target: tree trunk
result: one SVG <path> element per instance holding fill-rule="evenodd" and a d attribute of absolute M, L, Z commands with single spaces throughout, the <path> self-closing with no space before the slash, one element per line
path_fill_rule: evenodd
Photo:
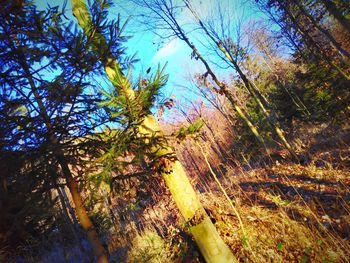
<path fill-rule="evenodd" d="M 73 177 L 67 164 L 64 157 L 59 153 L 58 161 L 62 170 L 62 172 L 66 179 L 68 188 L 69 188 L 75 207 L 76 214 L 82 227 L 85 231 L 87 235 L 89 241 L 93 249 L 94 254 L 97 258 L 98 263 L 108 263 L 108 257 L 106 252 L 104 248 L 99 240 L 98 234 L 95 229 L 89 217 L 85 207 L 81 196 L 78 190 L 78 182 Z"/>
<path fill-rule="evenodd" d="M 66 192 L 65 188 L 60 188 L 57 190 L 59 190 L 65 202 L 66 206 L 73 221 L 73 224 L 77 226 L 78 224 L 79 226 L 79 223 L 74 212 L 74 210 L 71 205 Z"/>
<path fill-rule="evenodd" d="M 163 160 L 167 164 L 161 169 L 161 173 L 176 203 L 178 208 L 188 224 L 191 232 L 201 252 L 208 263 L 220 262 L 237 262 L 237 261 L 230 250 L 220 237 L 216 229 L 199 201 L 183 167 L 177 159 L 173 149 L 167 143 L 164 145 L 159 145 L 153 146 L 152 151 L 155 155 L 159 157 L 159 161 Z M 91 16 L 84 1 L 85 0 L 72 0 L 73 13 L 86 34 L 91 37 L 93 47 L 96 48 L 96 52 L 103 51 L 107 54 L 108 48 L 104 36 L 95 31 L 92 36 L 91 34 L 93 27 L 91 20 Z M 116 77 L 122 77 L 123 87 L 116 87 L 119 92 L 123 92 L 128 99 L 132 100 L 135 96 L 134 92 L 127 78 L 121 72 L 120 65 L 114 57 L 110 56 L 103 60 L 106 73 L 112 84 Z M 152 115 L 148 115 L 144 119 L 139 128 L 139 134 L 145 136 L 145 142 L 148 143 L 150 137 L 156 136 L 163 137 L 157 122 Z M 171 155 L 172 159 L 165 159 L 164 155 Z"/>
<path fill-rule="evenodd" d="M 192 50 L 193 52 L 196 56 L 204 65 L 207 71 L 207 74 L 209 74 L 217 86 L 218 86 L 230 103 L 233 109 L 249 128 L 252 133 L 256 138 L 265 148 L 266 150 L 266 146 L 264 140 L 253 123 L 252 123 L 247 115 L 241 108 L 238 104 L 235 99 L 225 85 L 220 81 L 207 62 L 199 52 L 192 42 L 191 43 L 184 33 L 180 30 L 182 38 L 185 42 Z"/>
<path fill-rule="evenodd" d="M 57 192 L 60 200 L 62 212 L 63 215 L 67 225 L 69 225 L 70 229 L 72 232 L 75 238 L 77 243 L 82 251 L 83 251 L 81 246 L 80 245 L 80 241 L 78 235 L 76 231 L 76 225 L 73 223 L 71 218 L 69 214 L 69 208 L 67 207 L 67 203 L 60 188 L 60 186 L 57 186 L 56 189 Z"/>
<path fill-rule="evenodd" d="M 339 9 L 337 7 L 332 0 L 321 0 L 321 1 L 325 6 L 328 12 L 343 26 L 345 30 L 347 30 L 350 35 L 350 20 L 343 16 Z"/>
<path fill-rule="evenodd" d="M 39 108 L 39 112 L 44 121 L 44 125 L 45 124 L 48 131 L 48 139 L 51 144 L 55 150 L 55 155 L 61 168 L 69 189 L 73 198 L 73 201 L 75 205 L 77 215 L 82 226 L 85 231 L 92 246 L 95 256 L 97 256 L 99 263 L 103 263 L 108 262 L 107 255 L 103 247 L 98 238 L 98 235 L 94 228 L 85 208 L 83 204 L 82 199 L 78 190 L 78 186 L 72 175 L 65 158 L 64 154 L 60 148 L 59 144 L 57 140 L 54 135 L 51 122 L 41 97 L 38 92 L 33 78 L 30 72 L 29 67 L 26 60 L 22 49 L 17 44 L 17 49 L 15 50 L 20 57 L 20 61 L 32 91 L 37 104 Z"/>
<path fill-rule="evenodd" d="M 237 262 L 231 251 L 223 241 L 198 199 L 195 192 L 181 163 L 177 160 L 172 147 L 159 145 L 154 147 L 152 150 L 155 155 L 164 158 L 166 158 L 161 156 L 173 156 L 174 161 L 170 161 L 162 169 L 161 173 L 176 203 L 179 210 L 187 223 L 189 230 L 192 234 L 206 261 L 207 262 Z M 158 124 L 153 116 L 149 115 L 145 119 L 139 129 L 139 132 L 146 137 L 163 136 Z"/>
<path fill-rule="evenodd" d="M 293 0 L 293 1 L 299 9 L 300 10 L 302 14 L 304 14 L 315 27 L 329 40 L 331 44 L 338 52 L 340 54 L 343 56 L 345 56 L 349 61 L 350 57 L 350 54 L 342 47 L 340 43 L 337 42 L 327 29 L 322 28 L 319 24 L 307 11 L 304 7 L 303 5 L 298 2 L 300 0 Z"/>

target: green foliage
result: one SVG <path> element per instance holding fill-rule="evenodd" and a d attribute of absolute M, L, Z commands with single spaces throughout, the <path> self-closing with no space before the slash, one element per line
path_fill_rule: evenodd
<path fill-rule="evenodd" d="M 185 140 L 188 136 L 195 137 L 196 137 L 203 126 L 204 125 L 204 121 L 202 119 L 198 119 L 192 123 L 187 127 L 181 127 L 175 134 L 176 138 L 180 141 L 181 141 Z"/>
<path fill-rule="evenodd" d="M 279 251 L 283 251 L 284 245 L 283 243 L 278 243 L 277 246 L 277 250 Z"/>
<path fill-rule="evenodd" d="M 76 2 L 73 6 L 73 11 L 89 41 L 90 48 L 101 61 L 97 65 L 101 72 L 106 72 L 111 84 L 108 88 L 100 89 L 101 99 L 98 105 L 107 115 L 108 122 L 100 133 L 95 133 L 89 140 L 94 140 L 98 150 L 94 154 L 93 162 L 88 163 L 92 167 L 88 173 L 88 183 L 86 187 L 90 189 L 91 193 L 89 206 L 91 210 L 104 203 L 104 195 L 99 192 L 102 188 L 107 196 L 111 191 L 118 194 L 122 188 L 122 180 L 148 174 L 152 165 L 156 160 L 152 154 L 152 146 L 164 143 L 164 139 L 157 136 L 145 138 L 139 133 L 139 128 L 143 121 L 145 116 L 149 115 L 160 93 L 160 89 L 166 84 L 168 76 L 164 73 L 166 67 L 158 68 L 154 74 L 139 77 L 137 81 L 133 81 L 130 68 L 127 75 L 120 54 L 123 54 L 124 49 L 119 47 L 113 50 L 113 39 L 124 42 L 127 38 L 122 35 L 126 22 L 121 27 L 119 16 L 117 22 L 109 22 L 107 18 L 107 6 L 99 6 L 95 3 L 91 8 L 90 13 L 86 9 L 83 2 Z M 102 18 L 98 20 L 98 13 Z"/>
<path fill-rule="evenodd" d="M 113 222 L 107 212 L 103 209 L 102 208 L 98 209 L 95 208 L 94 210 L 90 211 L 89 215 L 94 225 L 97 226 L 97 229 L 99 233 L 108 233 L 113 226 Z M 93 205 L 96 206 L 96 203 Z"/>
<path fill-rule="evenodd" d="M 142 233 L 136 237 L 133 241 L 132 247 L 129 253 L 129 261 L 134 262 L 181 262 L 198 262 L 200 257 L 198 249 L 190 235 L 184 231 L 185 226 L 180 228 L 174 228 L 171 234 L 165 239 L 163 239 L 154 232 L 147 230 Z"/>
<path fill-rule="evenodd" d="M 309 262 L 311 253 L 312 252 L 311 248 L 307 247 L 306 249 L 305 247 L 304 253 L 300 259 L 299 262 L 301 263 L 305 263 Z"/>
<path fill-rule="evenodd" d="M 156 100 L 160 93 L 160 89 L 166 84 L 168 77 L 164 72 L 165 70 L 165 66 L 162 68 L 158 68 L 154 75 L 147 78 L 140 78 L 132 92 L 128 91 L 131 87 L 130 86 L 131 81 L 119 70 L 114 71 L 117 73 L 112 83 L 114 85 L 108 89 L 110 90 L 101 90 L 101 92 L 105 98 L 100 104 L 100 106 L 105 108 L 110 114 L 112 118 L 119 121 L 121 125 L 138 126 L 142 120 L 146 115 L 150 114 Z"/>
<path fill-rule="evenodd" d="M 304 88 L 303 98 L 307 105 L 311 113 L 311 118 L 315 120 L 326 121 L 332 121 L 343 118 L 348 106 L 350 103 L 350 93 L 348 88 L 349 82 L 345 80 L 334 71 L 330 69 L 323 63 L 312 63 L 306 64 L 307 70 L 306 72 L 296 72 L 296 82 Z"/>
<path fill-rule="evenodd" d="M 54 234 L 61 230 L 62 223 L 68 225 L 70 221 L 61 210 L 55 190 L 59 184 L 64 184 L 72 176 L 68 170 L 78 167 L 82 170 L 86 169 L 86 155 L 80 153 L 91 153 L 90 157 L 93 158 L 97 147 L 87 152 L 87 139 L 80 144 L 82 138 L 95 131 L 95 127 L 101 125 L 101 120 L 106 121 L 108 116 L 96 108 L 99 95 L 93 92 L 94 88 L 89 74 L 96 71 L 97 56 L 88 50 L 88 39 L 82 36 L 71 24 L 67 24 L 62 12 L 56 7 L 49 7 L 44 11 L 39 11 L 33 3 L 26 1 L 6 1 L 7 8 L 0 8 L 0 124 L 0 160 L 1 170 L 0 179 L 5 188 L 0 190 L 1 224 L 1 244 L 9 245 L 12 251 L 32 240 L 42 240 L 50 233 Z M 82 172 L 74 174 L 80 181 Z M 115 40 L 114 46 L 120 45 L 120 41 Z M 61 237 L 70 237 L 71 233 L 66 236 L 60 232 Z M 16 2 L 20 2 L 20 6 L 15 6 Z"/>
<path fill-rule="evenodd" d="M 167 77 L 164 73 L 165 67 L 158 68 L 156 72 L 147 79 L 140 77 L 135 88 L 130 92 L 126 92 L 132 80 L 127 79 L 120 70 L 112 83 L 114 86 L 107 91 L 101 91 L 105 99 L 99 104 L 111 115 L 111 121 L 117 121 L 120 127 L 110 128 L 107 127 L 102 133 L 97 135 L 102 146 L 100 156 L 97 162 L 102 164 L 102 171 L 91 177 L 98 184 L 102 181 L 109 183 L 112 176 L 122 175 L 129 166 L 139 167 L 143 165 L 145 161 L 145 156 L 155 144 L 159 144 L 161 139 L 157 137 L 149 138 L 146 144 L 145 139 L 139 134 L 138 129 L 145 116 L 150 114 L 153 106 L 160 93 L 160 89 L 166 84 Z"/>

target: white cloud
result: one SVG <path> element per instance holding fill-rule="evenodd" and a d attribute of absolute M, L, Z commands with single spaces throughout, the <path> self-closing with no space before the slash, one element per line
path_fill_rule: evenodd
<path fill-rule="evenodd" d="M 157 52 L 153 57 L 151 61 L 153 63 L 163 62 L 173 55 L 179 51 L 182 47 L 180 40 L 177 38 L 175 38 L 170 41 L 158 51 Z"/>

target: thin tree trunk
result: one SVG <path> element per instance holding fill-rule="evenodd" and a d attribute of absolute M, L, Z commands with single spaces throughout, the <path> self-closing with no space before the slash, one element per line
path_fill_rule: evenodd
<path fill-rule="evenodd" d="M 257 129 L 247 116 L 247 114 L 241 108 L 235 100 L 235 99 L 225 85 L 220 81 L 207 62 L 199 52 L 195 46 L 189 40 L 183 32 L 181 30 L 182 38 L 191 49 L 196 56 L 204 65 L 207 71 L 207 74 L 209 74 L 215 83 L 220 89 L 223 93 L 224 95 L 229 101 L 233 109 L 249 128 L 253 134 L 262 145 L 266 148 L 266 146 L 264 140 L 260 134 Z"/>
<path fill-rule="evenodd" d="M 350 59 L 350 54 L 342 47 L 340 43 L 337 42 L 334 38 L 329 32 L 329 31 L 321 27 L 317 21 L 309 14 L 302 4 L 299 3 L 298 0 L 297 1 L 293 0 L 293 1 L 297 6 L 302 13 L 303 14 L 307 17 L 312 24 L 329 40 L 331 44 L 341 55 L 347 57 L 345 58 Z"/>
<path fill-rule="evenodd" d="M 343 15 L 337 7 L 332 0 L 321 0 L 321 1 L 324 5 L 329 13 L 343 26 L 345 30 L 347 30 L 350 35 L 350 20 L 343 16 Z"/>
<path fill-rule="evenodd" d="M 96 255 L 98 263 L 108 263 L 108 258 L 105 250 L 101 243 L 100 243 L 98 235 L 89 217 L 85 208 L 80 194 L 78 190 L 78 182 L 72 177 L 68 179 L 68 187 L 72 196 L 75 205 L 75 209 L 79 219 L 80 223 L 85 231 L 90 242 L 92 246 L 94 254 Z"/>
<path fill-rule="evenodd" d="M 199 201 L 184 169 L 181 164 L 177 159 L 173 149 L 168 145 L 154 145 L 151 151 L 161 160 L 163 159 L 166 164 L 160 171 L 176 203 L 179 210 L 186 221 L 195 240 L 206 261 L 209 262 L 237 262 L 237 261 L 230 250 L 221 238 L 212 222 Z M 97 32 L 91 35 L 92 24 L 91 17 L 84 0 L 72 0 L 73 14 L 77 18 L 79 25 L 83 28 L 84 32 L 90 36 L 93 44 L 101 50 L 107 52 L 108 47 L 103 36 Z M 116 76 L 121 76 L 124 84 L 124 87 L 117 87 L 128 99 L 132 100 L 135 95 L 133 90 L 127 78 L 122 75 L 119 63 L 111 55 L 104 61 L 105 70 L 109 79 L 113 83 Z M 139 128 L 140 135 L 145 137 L 145 142 L 150 141 L 148 138 L 154 138 L 154 136 L 164 137 L 156 120 L 152 115 L 148 115 L 144 119 Z M 164 155 L 172 155 L 173 159 L 165 159 Z"/>
<path fill-rule="evenodd" d="M 308 32 L 301 27 L 298 22 L 297 22 L 295 17 L 284 3 L 280 0 L 278 0 L 280 6 L 285 12 L 289 17 L 294 26 L 301 35 L 306 45 L 313 53 L 314 54 L 326 63 L 332 68 L 338 72 L 345 80 L 350 81 L 350 76 L 345 72 L 337 65 L 333 62 L 331 60 L 327 55 L 325 55 L 322 49 L 318 44 L 318 43 L 314 41 L 312 37 L 308 34 Z M 310 44 L 317 48 L 317 52 L 312 51 L 312 47 L 310 47 Z"/>
<path fill-rule="evenodd" d="M 71 219 L 69 215 L 69 208 L 67 207 L 67 203 L 62 192 L 59 185 L 58 187 L 57 185 L 56 190 L 57 190 L 61 205 L 62 211 L 63 212 L 66 223 L 68 224 L 73 234 L 77 244 L 82 252 L 84 251 L 82 246 L 78 235 L 76 229 L 76 224 L 71 222 L 75 220 L 73 218 Z"/>
<path fill-rule="evenodd" d="M 65 158 L 63 152 L 59 149 L 59 144 L 53 134 L 52 126 L 51 122 L 41 98 L 35 85 L 33 78 L 30 73 L 29 67 L 26 61 L 22 50 L 18 46 L 16 51 L 20 58 L 23 69 L 27 78 L 37 104 L 38 104 L 40 114 L 43 119 L 49 134 L 48 139 L 52 145 L 55 150 L 55 155 L 61 168 L 74 202 L 77 215 L 82 226 L 86 233 L 91 244 L 93 248 L 94 253 L 97 258 L 99 263 L 103 263 L 108 262 L 107 254 L 99 240 L 98 235 L 91 221 L 83 204 L 81 196 L 78 190 L 78 186 L 72 175 Z"/>
<path fill-rule="evenodd" d="M 66 206 L 73 221 L 74 225 L 79 225 L 79 223 L 72 207 L 69 200 L 65 189 L 63 188 L 61 189 L 60 187 L 60 191 L 65 201 L 66 205 Z"/>
<path fill-rule="evenodd" d="M 164 158 L 161 156 L 174 156 L 175 160 L 170 162 L 163 168 L 161 173 L 172 195 L 192 234 L 199 248 L 207 262 L 237 262 L 230 250 L 223 241 L 219 235 L 215 227 L 208 216 L 198 199 L 195 192 L 181 163 L 177 160 L 174 152 L 170 146 L 159 146 L 155 146 L 152 150 L 155 155 Z M 163 136 L 158 124 L 153 116 L 149 115 L 145 119 L 139 129 L 140 133 L 145 136 L 151 138 L 155 136 Z"/>
<path fill-rule="evenodd" d="M 262 145 L 266 148 L 265 142 L 262 137 L 259 133 L 254 125 L 252 124 L 247 115 L 240 107 L 230 92 L 227 88 L 225 84 L 220 81 L 207 62 L 197 49 L 195 45 L 191 42 L 173 16 L 171 11 L 167 5 L 165 7 L 169 13 L 167 15 L 171 21 L 174 25 L 174 31 L 178 37 L 186 43 L 191 49 L 195 58 L 201 61 L 205 67 L 206 71 L 206 75 L 210 75 L 215 84 L 219 87 L 220 90 L 229 101 L 234 111 L 236 111 L 238 115 L 245 123 L 249 128 L 253 134 Z"/>
<path fill-rule="evenodd" d="M 276 118 L 275 116 L 271 116 L 267 109 L 270 108 L 269 104 L 266 99 L 255 86 L 247 77 L 241 69 L 238 64 L 233 58 L 230 53 L 220 42 L 216 40 L 208 30 L 196 13 L 187 2 L 188 1 L 184 1 L 187 7 L 196 18 L 200 26 L 204 31 L 209 38 L 214 42 L 219 49 L 231 63 L 243 82 L 244 85 L 248 91 L 257 103 L 259 107 L 262 111 L 270 125 L 274 129 L 276 134 L 280 139 L 284 146 L 289 152 L 293 159 L 299 162 L 299 159 L 293 148 L 289 143 L 285 137 L 283 131 L 275 120 Z"/>

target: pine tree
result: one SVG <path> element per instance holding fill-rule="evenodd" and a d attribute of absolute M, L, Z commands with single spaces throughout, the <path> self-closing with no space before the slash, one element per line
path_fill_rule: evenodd
<path fill-rule="evenodd" d="M 26 156 L 35 156 L 25 161 L 26 171 L 31 175 L 30 179 L 37 185 L 41 183 L 47 192 L 56 187 L 56 183 L 60 180 L 64 180 L 70 191 L 78 218 L 90 241 L 94 251 L 100 262 L 107 262 L 106 254 L 84 206 L 83 201 L 79 192 L 77 179 L 71 170 L 79 161 L 80 157 L 78 153 L 81 146 L 75 140 L 93 132 L 95 126 L 99 124 L 96 108 L 97 97 L 88 93 L 86 89 L 91 88 L 88 81 L 88 75 L 95 69 L 91 67 L 94 58 L 84 46 L 88 40 L 73 30 L 72 25 L 65 25 L 62 14 L 57 7 L 52 7 L 45 11 L 38 11 L 30 1 L 24 1 L 19 5 L 9 2 L 6 10 L 1 9 L 0 28 L 1 40 L 0 49 L 0 63 L 1 71 L 0 86 L 2 94 L 2 103 L 12 106 L 14 113 L 7 113 L 6 119 L 10 124 L 8 133 L 15 138 L 7 148 L 12 151 L 21 152 Z M 95 120 L 91 122 L 91 113 L 95 113 Z"/>

